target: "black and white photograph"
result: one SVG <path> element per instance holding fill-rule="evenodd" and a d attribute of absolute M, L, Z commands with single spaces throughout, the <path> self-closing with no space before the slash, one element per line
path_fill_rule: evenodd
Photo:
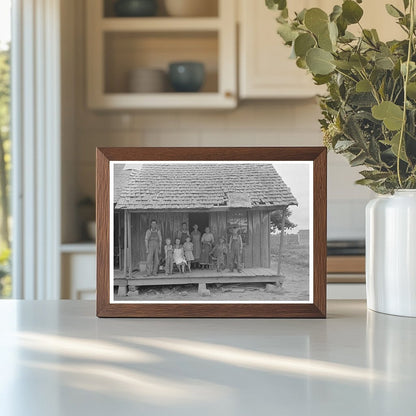
<path fill-rule="evenodd" d="M 162 302 L 261 303 L 313 303 L 312 202 L 313 198 L 312 179 L 312 161 L 257 162 L 187 162 L 112 161 L 110 165 L 110 303 Z"/>

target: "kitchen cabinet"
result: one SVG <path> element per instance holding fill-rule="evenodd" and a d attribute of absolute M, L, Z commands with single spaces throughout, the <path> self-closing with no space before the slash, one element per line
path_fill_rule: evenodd
<path fill-rule="evenodd" d="M 295 61 L 289 58 L 291 51 L 283 42 L 277 34 L 277 24 L 275 20 L 276 12 L 267 9 L 263 1 L 239 0 L 238 4 L 239 10 L 239 94 L 242 99 L 277 99 L 306 98 L 316 96 L 323 89 L 314 85 L 311 76 L 296 66 Z M 296 10 L 300 10 L 305 7 L 324 7 L 328 0 L 323 1 L 315 0 L 298 0 L 296 4 Z"/>
<path fill-rule="evenodd" d="M 87 102 L 90 109 L 110 109 L 209 108 L 213 109 L 232 108 L 237 105 L 236 5 L 234 1 L 226 0 L 210 0 L 217 2 L 217 15 L 196 17 L 172 17 L 162 13 L 154 17 L 115 17 L 110 2 L 103 0 L 88 0 L 86 4 L 87 56 Z M 198 61 L 204 63 L 206 74 L 205 81 L 201 91 L 193 93 L 178 93 L 168 88 L 160 93 L 129 93 L 127 78 L 130 71 L 141 68 L 157 69 L 167 71 L 169 63 L 176 61 Z"/>
<path fill-rule="evenodd" d="M 61 247 L 61 265 L 62 269 L 61 284 L 61 298 L 65 299 L 80 300 L 95 300 L 96 284 L 96 266 L 95 243 L 76 243 L 74 244 L 63 244 Z"/>
<path fill-rule="evenodd" d="M 295 61 L 289 58 L 292 50 L 284 45 L 282 40 L 277 34 L 276 11 L 268 10 L 263 1 L 243 0 L 238 0 L 239 32 L 239 94 L 241 99 L 277 99 L 308 98 L 325 92 L 324 86 L 319 87 L 314 85 L 310 74 L 296 66 Z M 403 38 L 404 32 L 394 23 L 394 19 L 386 11 L 383 3 L 378 0 L 367 0 L 361 4 L 364 10 L 364 15 L 361 23 L 364 27 L 377 29 L 381 40 L 388 40 L 394 38 Z M 336 2 L 332 0 L 301 0 L 289 4 L 290 11 L 299 11 L 304 8 L 319 7 L 327 12 L 331 11 L 334 4 L 341 4 L 341 1 Z M 390 2 L 402 10 L 402 0 L 394 0 Z M 357 25 L 348 27 L 353 32 L 358 33 L 360 27 Z"/>

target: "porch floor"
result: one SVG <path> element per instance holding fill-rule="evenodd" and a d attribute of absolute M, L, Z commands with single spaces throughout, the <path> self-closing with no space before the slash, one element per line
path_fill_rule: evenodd
<path fill-rule="evenodd" d="M 284 280 L 284 276 L 278 276 L 275 270 L 268 268 L 250 268 L 244 270 L 240 273 L 236 271 L 231 272 L 227 270 L 219 272 L 215 270 L 193 270 L 187 273 L 175 273 L 172 275 L 168 275 L 161 273 L 156 276 L 144 276 L 144 273 L 134 272 L 131 278 L 125 278 L 123 272 L 116 271 L 114 277 L 114 284 L 117 288 L 117 296 L 127 296 L 127 286 L 162 286 L 177 285 L 198 284 L 198 293 L 203 295 L 208 292 L 206 286 L 208 284 L 233 284 L 256 283 L 269 283 L 281 287 Z"/>
<path fill-rule="evenodd" d="M 171 279 L 182 278 L 187 279 L 192 278 L 233 277 L 277 277 L 277 271 L 270 268 L 248 268 L 242 270 L 240 273 L 235 270 L 231 272 L 227 269 L 219 272 L 209 269 L 192 269 L 191 272 L 182 273 L 176 272 L 171 275 L 167 275 L 164 273 L 160 273 L 155 276 L 145 276 L 145 272 L 134 271 L 132 274 L 132 279 L 126 278 L 123 271 L 118 270 L 114 271 L 114 279 L 125 279 L 129 280 L 138 279 L 154 280 L 159 279 Z"/>

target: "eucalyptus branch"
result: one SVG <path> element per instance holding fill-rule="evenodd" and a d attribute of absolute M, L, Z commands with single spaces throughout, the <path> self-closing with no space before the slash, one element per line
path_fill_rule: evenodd
<path fill-rule="evenodd" d="M 360 75 L 369 83 L 371 90 L 373 96 L 377 103 L 378 104 L 380 104 L 380 100 L 381 101 L 377 91 L 374 85 L 369 78 L 366 73 L 364 68 L 362 66 L 362 71 L 360 71 Z"/>
<path fill-rule="evenodd" d="M 409 4 L 410 8 L 410 23 L 408 43 L 407 59 L 406 62 L 404 79 L 403 94 L 404 92 L 403 110 L 402 123 L 400 131 L 400 136 L 397 155 L 397 173 L 399 185 L 403 189 L 403 186 L 400 169 L 400 162 L 401 152 L 403 147 L 403 143 L 405 135 L 406 124 L 407 118 L 406 114 L 407 108 L 407 86 L 409 79 L 409 73 L 413 47 L 414 29 L 415 26 L 414 21 L 414 0 L 410 0 Z"/>
<path fill-rule="evenodd" d="M 355 83 L 359 82 L 354 78 L 343 72 L 337 68 L 335 68 L 335 71 L 349 79 Z"/>

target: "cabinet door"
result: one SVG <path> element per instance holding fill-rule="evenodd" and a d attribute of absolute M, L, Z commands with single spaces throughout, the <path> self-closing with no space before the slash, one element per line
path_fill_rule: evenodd
<path fill-rule="evenodd" d="M 277 12 L 268 10 L 263 1 L 255 0 L 238 0 L 240 24 L 239 73 L 240 98 L 303 98 L 326 92 L 324 87 L 318 87 L 314 85 L 310 75 L 298 68 L 293 60 L 288 58 L 292 51 L 283 42 L 277 34 L 277 24 L 275 20 Z M 366 0 L 361 5 L 365 11 L 361 22 L 364 27 L 377 29 L 380 37 L 384 42 L 395 38 L 402 39 L 404 34 L 391 16 L 386 11 L 384 3 L 379 0 Z M 299 0 L 289 5 L 291 11 L 299 11 L 304 8 L 319 7 L 329 13 L 332 9 L 334 4 L 342 4 L 341 0 Z M 395 5 L 400 9 L 404 8 L 402 0 L 393 0 L 388 2 Z M 357 24 L 349 27 L 350 31 L 357 34 L 361 31 Z"/>
<path fill-rule="evenodd" d="M 240 30 L 240 41 L 239 56 L 240 72 L 239 85 L 241 98 L 302 98 L 314 96 L 323 90 L 314 85 L 310 74 L 296 66 L 295 61 L 289 58 L 292 50 L 283 44 L 282 40 L 277 34 L 276 12 L 268 10 L 263 1 L 239 0 Z M 324 7 L 329 0 L 298 0 L 296 4 L 296 10 L 300 10 L 306 7 L 321 7 L 329 11 L 330 7 Z"/>

